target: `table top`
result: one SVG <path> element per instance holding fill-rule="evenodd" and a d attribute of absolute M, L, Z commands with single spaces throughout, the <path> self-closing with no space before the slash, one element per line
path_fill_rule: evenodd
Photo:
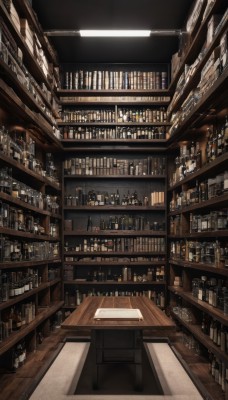
<path fill-rule="evenodd" d="M 143 296 L 133 296 L 129 297 L 125 296 L 111 296 L 109 297 L 95 296 L 93 297 L 86 297 L 80 305 L 61 325 L 64 329 L 75 330 L 84 328 L 95 329 L 133 329 L 168 330 L 166 329 L 175 330 L 175 324 L 168 318 L 164 312 L 160 309 L 149 299 Z M 120 308 L 139 309 L 143 317 L 143 320 L 98 320 L 94 319 L 95 312 L 99 308 Z"/>

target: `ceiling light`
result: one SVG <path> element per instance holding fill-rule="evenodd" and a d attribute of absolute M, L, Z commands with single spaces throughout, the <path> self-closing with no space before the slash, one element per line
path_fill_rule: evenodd
<path fill-rule="evenodd" d="M 153 29 L 149 30 L 79 30 L 81 31 L 75 30 L 59 30 L 56 29 L 45 31 L 45 34 L 49 36 L 69 37 L 73 36 L 90 37 L 138 37 L 161 36 L 177 36 L 181 37 L 185 32 L 177 29 L 167 30 L 162 29 L 154 30 Z"/>
<path fill-rule="evenodd" d="M 81 37 L 149 37 L 151 31 L 149 30 L 80 30 L 79 32 Z"/>

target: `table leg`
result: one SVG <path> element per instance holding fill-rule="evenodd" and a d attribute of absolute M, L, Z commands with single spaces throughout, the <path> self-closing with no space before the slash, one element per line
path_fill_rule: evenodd
<path fill-rule="evenodd" d="M 91 335 L 92 357 L 92 361 L 93 359 L 92 366 L 92 385 L 94 390 L 98 389 L 99 385 L 98 386 L 99 371 L 99 367 L 97 363 L 97 359 L 96 340 L 96 331 L 94 330 L 92 330 Z"/>
<path fill-rule="evenodd" d="M 140 330 L 136 330 L 135 333 L 135 349 L 134 354 L 135 374 L 135 388 L 137 391 L 141 391 L 143 386 L 142 383 L 142 348 L 143 344 L 142 331 Z"/>

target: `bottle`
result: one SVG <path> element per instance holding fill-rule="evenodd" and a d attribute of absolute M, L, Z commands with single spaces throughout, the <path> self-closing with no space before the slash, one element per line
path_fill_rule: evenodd
<path fill-rule="evenodd" d="M 89 215 L 87 222 L 87 231 L 92 231 L 92 226 L 93 226 L 91 217 Z"/>
<path fill-rule="evenodd" d="M 206 327 L 205 313 L 203 313 L 201 327 L 202 332 L 205 334 L 206 334 L 206 330 L 207 332 Z"/>
<path fill-rule="evenodd" d="M 224 127 L 224 153 L 227 152 L 228 152 L 228 115 L 226 115 L 226 117 Z"/>
<path fill-rule="evenodd" d="M 117 192 L 115 198 L 115 203 L 116 205 L 120 205 L 120 198 L 119 191 L 117 188 Z"/>
<path fill-rule="evenodd" d="M 196 142 L 196 170 L 199 170 L 201 168 L 202 164 L 202 155 L 200 147 L 200 143 L 198 142 Z"/>

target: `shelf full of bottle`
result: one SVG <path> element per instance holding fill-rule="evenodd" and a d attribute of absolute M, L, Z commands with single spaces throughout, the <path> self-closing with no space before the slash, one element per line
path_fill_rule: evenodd
<path fill-rule="evenodd" d="M 71 123 L 81 125 L 104 124 L 122 124 L 127 125 L 128 123 L 137 125 L 144 124 L 148 124 L 169 125 L 167 122 L 167 115 L 165 107 L 153 106 L 154 107 L 142 106 L 125 106 L 115 105 L 107 107 L 108 106 L 90 106 L 88 105 L 83 107 L 81 106 L 70 106 L 62 106 L 61 115 L 61 123 L 67 124 Z"/>
<path fill-rule="evenodd" d="M 192 305 L 186 304 L 181 298 L 175 299 L 177 300 L 172 299 L 171 316 L 175 319 L 196 337 L 195 338 L 208 348 L 208 351 L 211 351 L 215 354 L 222 360 L 227 363 L 228 359 L 228 327 L 222 323 L 218 321 L 213 317 L 202 311 L 196 310 Z"/>
<path fill-rule="evenodd" d="M 191 262 L 195 267 L 201 268 L 201 266 L 205 266 L 214 267 L 215 273 L 220 271 L 227 270 L 228 266 L 228 242 L 226 236 L 225 238 L 221 238 L 212 240 L 207 238 L 200 240 L 177 239 L 170 242 L 170 264 L 173 261 L 179 261 L 182 263 L 190 266 Z"/>
<path fill-rule="evenodd" d="M 225 358 L 220 356 L 219 350 L 215 351 L 215 345 L 213 346 L 213 350 L 211 349 L 212 345 L 208 351 L 208 343 L 205 339 L 202 341 L 201 335 L 198 334 L 199 330 L 191 332 L 191 328 L 194 325 L 186 325 L 178 316 L 171 312 L 174 319 L 178 322 L 181 333 L 180 343 L 178 343 L 177 351 L 183 354 L 183 359 L 186 355 L 186 349 L 188 349 L 187 355 L 191 356 L 192 364 L 196 363 L 197 365 L 200 363 L 201 372 L 203 373 L 206 378 L 206 383 L 202 390 L 201 394 L 205 396 L 207 392 L 208 394 L 208 398 L 219 400 L 223 399 L 224 400 L 227 392 L 228 381 L 227 376 L 228 372 L 227 363 L 224 359 Z M 212 394 L 212 398 L 209 393 Z M 198 373 L 195 374 L 198 376 Z"/>
<path fill-rule="evenodd" d="M 0 358 L 0 365 L 3 371 L 11 372 L 15 372 L 27 362 L 25 361 L 29 361 L 31 356 L 39 349 L 40 344 L 42 344 L 45 339 L 60 326 L 62 318 L 62 312 L 60 309 L 59 311 L 55 311 L 53 315 L 52 315 L 38 326 L 33 331 L 28 333 L 24 338 L 16 342 L 8 351 L 4 352 Z"/>
<path fill-rule="evenodd" d="M 51 80 L 51 73 L 54 74 L 57 81 L 58 79 L 58 69 L 55 69 L 53 73 L 52 65 L 53 61 L 56 65 L 56 56 L 50 43 L 45 36 L 30 4 L 25 1 L 20 2 L 14 1 L 14 3 L 3 0 L 0 10 L 2 16 L 4 29 L 6 25 L 11 35 L 10 40 L 12 45 L 14 45 L 14 53 L 18 54 L 19 59 L 23 58 L 26 64 L 32 70 L 33 74 L 39 82 L 45 82 L 49 89 L 53 89 L 56 84 L 53 76 Z M 50 61 L 48 64 L 47 56 Z"/>
<path fill-rule="evenodd" d="M 172 198 L 169 204 L 170 215 L 200 209 L 206 209 L 212 207 L 215 209 L 219 207 L 226 207 L 227 203 L 228 187 L 228 171 L 224 170 L 224 166 L 219 166 L 220 172 L 218 173 L 211 171 L 210 178 L 206 179 L 205 180 L 203 176 L 198 179 L 194 179 L 188 182 L 187 184 L 179 186 L 178 188 L 172 190 Z"/>
<path fill-rule="evenodd" d="M 0 239 L 1 243 L 1 247 L 0 258 L 1 268 L 5 268 L 14 263 L 27 262 L 35 262 L 53 260 L 60 260 L 60 245 L 59 241 L 48 241 L 46 240 L 40 241 L 38 237 L 34 242 L 32 239 L 26 238 L 28 240 L 23 240 L 23 238 L 18 238 L 16 239 L 1 235 Z"/>
<path fill-rule="evenodd" d="M 30 135 L 22 128 L 19 129 L 15 128 L 10 131 L 4 126 L 1 126 L 0 133 L 0 157 L 4 162 L 8 162 L 9 165 L 11 159 L 14 167 L 18 165 L 18 168 L 29 175 L 30 171 L 36 175 L 38 179 L 51 185 L 60 186 L 59 177 L 60 176 L 53 154 L 49 152 L 42 153 L 42 151 L 31 135 Z"/>
<path fill-rule="evenodd" d="M 133 66 L 126 65 L 110 68 L 104 68 L 104 65 L 97 65 L 91 68 L 91 66 L 76 66 L 72 65 L 71 67 L 64 66 L 62 81 L 62 88 L 66 90 L 85 90 L 89 91 L 94 90 L 104 91 L 109 90 L 113 91 L 124 90 L 166 90 L 168 87 L 168 64 L 158 64 L 150 67 L 151 69 L 147 68 L 143 69 L 139 66 Z"/>
<path fill-rule="evenodd" d="M 60 231 L 59 220 L 55 219 L 53 222 L 45 217 L 35 215 L 29 210 L 25 210 L 12 206 L 5 202 L 0 201 L 0 221 L 1 233 L 9 235 L 19 236 L 23 231 L 23 237 L 29 237 L 33 238 L 38 237 L 43 240 L 59 240 L 60 235 Z"/>
<path fill-rule="evenodd" d="M 64 247 L 64 256 L 78 254 L 82 255 L 89 254 L 95 255 L 98 253 L 104 254 L 108 252 L 116 254 L 116 255 L 121 254 L 140 253 L 155 254 L 159 253 L 164 255 L 166 251 L 166 237 L 161 237 L 141 236 L 133 237 L 129 234 L 123 237 L 119 236 L 112 237 L 107 234 L 105 237 L 101 237 L 99 235 L 92 237 L 77 237 L 69 237 L 68 241 L 65 240 Z"/>
<path fill-rule="evenodd" d="M 6 202 L 14 206 L 22 207 L 22 210 L 29 210 L 30 212 L 34 212 L 38 215 L 48 215 L 56 218 L 57 219 L 61 219 L 60 213 L 59 196 L 54 195 L 50 194 L 46 194 L 39 190 L 35 189 L 20 181 L 14 178 L 12 168 L 8 167 L 0 168 L 0 195 L 1 203 Z M 2 214 L 0 225 L 4 227 L 3 218 L 7 217 Z"/>
<path fill-rule="evenodd" d="M 219 273 L 219 270 L 211 271 L 193 270 L 189 268 L 187 270 L 182 268 L 180 265 L 170 264 L 170 281 L 171 285 L 169 288 L 171 295 L 171 300 L 175 296 L 179 297 L 184 302 L 191 305 L 197 310 L 201 310 L 222 323 L 222 324 L 227 325 L 228 306 L 228 296 L 227 277 Z M 206 275 L 202 275 L 203 272 Z"/>
<path fill-rule="evenodd" d="M 119 185 L 115 192 L 109 188 L 104 191 L 104 185 L 102 185 L 101 190 L 97 190 L 90 188 L 87 189 L 83 183 L 83 186 L 77 186 L 72 191 L 71 187 L 65 187 L 64 204 L 64 210 L 73 209 L 86 209 L 92 210 L 97 208 L 102 209 L 115 209 L 128 208 L 132 206 L 136 210 L 146 210 L 155 207 L 158 209 L 165 210 L 165 192 L 161 190 L 155 190 L 149 193 L 150 188 L 148 188 L 148 193 L 146 196 L 137 190 L 131 192 L 132 188 L 123 188 Z M 138 189 L 138 185 L 134 186 Z M 95 186 L 99 188 L 99 185 Z"/>
<path fill-rule="evenodd" d="M 65 318 L 72 312 L 70 310 L 75 308 L 80 305 L 83 300 L 88 296 L 144 296 L 150 299 L 159 307 L 164 309 L 166 305 L 165 293 L 164 289 L 157 288 L 149 289 L 135 288 L 135 289 L 127 287 L 126 288 L 122 287 L 120 288 L 117 283 L 112 285 L 114 287 L 100 287 L 102 288 L 88 286 L 90 287 L 80 287 L 80 289 L 76 288 L 75 290 L 75 285 L 65 283 L 64 306 L 67 310 L 65 312 Z"/>
<path fill-rule="evenodd" d="M 207 170 L 206 167 L 214 164 L 215 160 L 217 165 L 221 159 L 221 162 L 225 161 L 226 157 L 221 155 L 227 154 L 228 150 L 228 118 L 224 119 L 215 125 L 209 125 L 206 129 L 201 142 L 179 142 L 179 150 L 180 154 L 174 159 L 174 170 L 169 177 L 169 183 L 170 187 L 174 186 L 189 176 L 203 167 L 202 172 Z"/>
<path fill-rule="evenodd" d="M 58 104 L 54 95 L 47 81 L 39 68 L 35 69 L 40 71 L 39 82 L 33 75 L 34 67 L 32 73 L 28 70 L 24 57 L 24 52 L 17 44 L 3 20 L 0 21 L 1 44 L 0 52 L 1 56 L 1 69 L 7 69 L 3 72 L 8 72 L 7 79 L 9 83 L 14 84 L 18 81 L 18 85 L 16 85 L 15 89 L 20 91 L 20 95 L 24 96 L 24 100 L 32 99 L 32 105 L 35 106 L 36 110 L 42 113 L 47 119 L 50 125 L 54 125 L 56 128 L 56 120 L 55 118 L 58 114 Z M 19 89 L 23 87 L 23 91 Z M 52 132 L 55 136 L 55 131 Z"/>
<path fill-rule="evenodd" d="M 28 348 L 35 351 L 40 340 L 36 340 L 36 335 L 43 340 L 44 336 L 40 335 L 43 330 L 44 326 L 46 326 L 45 332 L 45 336 L 50 333 L 50 329 L 54 328 L 59 318 L 59 311 L 63 304 L 63 301 L 55 302 L 51 303 L 50 307 L 37 306 L 37 298 L 33 297 L 30 302 L 22 302 L 1 312 L 0 325 L 0 365 L 5 368 L 10 369 L 12 368 L 12 364 L 8 359 L 8 355 L 11 359 L 9 360 L 12 361 L 12 355 L 19 344 L 26 341 L 32 336 L 32 344 Z"/>
<path fill-rule="evenodd" d="M 142 142 L 149 141 L 151 144 L 151 141 L 160 142 L 164 143 L 166 139 L 167 126 L 162 125 L 146 126 L 142 127 L 136 126 L 130 126 L 123 127 L 119 126 L 111 127 L 106 127 L 88 126 L 86 127 L 82 126 L 74 127 L 76 126 L 65 125 L 60 131 L 63 138 L 63 142 L 69 142 L 71 143 L 77 141 L 95 141 L 101 143 L 104 139 L 108 144 L 108 142 L 123 141 L 135 142 L 142 141 Z"/>
<path fill-rule="evenodd" d="M 34 321 L 36 325 L 36 318 L 38 315 L 38 319 L 42 314 L 42 306 L 37 305 L 36 294 L 29 299 L 20 302 L 12 306 L 1 311 L 1 333 L 2 343 L 0 343 L 0 355 L 6 351 L 20 338 L 23 331 L 26 326 L 28 330 L 33 329 L 31 323 Z"/>
<path fill-rule="evenodd" d="M 216 388 L 222 390 L 218 394 L 219 398 L 223 398 L 227 385 L 227 376 L 228 372 L 227 363 L 228 356 L 227 335 L 227 327 L 203 313 L 197 315 L 192 308 L 185 305 L 179 300 L 171 309 L 171 315 L 177 322 L 183 333 L 182 341 L 185 347 L 189 348 L 194 353 L 198 356 L 203 356 L 205 361 L 209 364 L 209 372 L 215 382 L 220 385 Z"/>
<path fill-rule="evenodd" d="M 92 266 L 89 267 L 72 265 L 67 263 L 64 267 L 64 282 L 79 284 L 105 283 L 110 284 L 116 283 L 125 284 L 144 284 L 144 285 L 153 283 L 154 284 L 165 284 L 166 280 L 165 269 L 165 265 L 138 266 L 130 266 L 126 265 L 118 266 L 96 266 L 95 268 Z"/>
<path fill-rule="evenodd" d="M 145 158 L 141 158 L 140 155 L 135 155 L 134 159 L 129 157 L 123 158 L 113 155 L 115 156 L 91 157 L 67 157 L 64 161 L 64 175 L 66 178 L 72 176 L 85 176 L 92 177 L 90 176 L 101 177 L 130 177 L 150 177 L 166 178 L 166 158 L 161 156 L 149 156 Z"/>
<path fill-rule="evenodd" d="M 224 100 L 224 94 L 222 89 L 223 85 L 226 85 L 228 76 L 227 61 L 225 67 L 221 69 L 220 68 L 221 63 L 219 54 L 221 49 L 217 48 L 212 53 L 204 67 L 201 71 L 201 75 L 199 81 L 195 83 L 195 87 L 190 91 L 178 109 L 170 114 L 170 120 L 172 124 L 169 132 L 171 138 L 182 134 L 185 127 L 196 120 L 196 113 L 203 112 L 208 106 L 216 108 L 216 106 L 220 104 L 222 99 Z M 224 53 L 227 58 L 227 46 L 225 43 L 226 49 Z M 226 41 L 227 32 L 223 36 Z"/>
<path fill-rule="evenodd" d="M 64 235 L 66 236 L 87 234 L 92 236 L 96 235 L 100 235 L 100 236 L 113 233 L 117 235 L 123 231 L 127 234 L 132 234 L 133 236 L 136 231 L 138 235 L 151 233 L 154 235 L 161 236 L 166 234 L 164 216 L 163 212 L 158 216 L 156 212 L 156 217 L 151 218 L 147 216 L 134 214 L 134 215 L 127 214 L 115 215 L 110 215 L 109 211 L 106 213 L 98 214 L 93 214 L 91 218 L 89 215 L 87 219 L 80 214 L 74 213 L 76 216 L 69 218 L 65 215 L 64 224 Z"/>
<path fill-rule="evenodd" d="M 186 237 L 208 237 L 208 236 L 216 238 L 220 236 L 228 236 L 228 211 L 225 207 L 222 211 L 220 207 L 220 211 L 216 210 L 212 211 L 207 211 L 202 214 L 198 212 L 192 213 L 187 213 L 186 215 L 180 214 L 175 215 L 170 217 L 170 227 L 169 231 L 171 238 L 172 236 L 177 237 L 183 235 Z"/>
<path fill-rule="evenodd" d="M 73 106 L 63 108 L 61 115 L 62 121 L 58 122 L 62 137 L 66 140 L 106 140 L 110 141 L 117 140 L 165 140 L 169 124 L 167 121 L 165 107 L 157 107 L 150 108 L 141 106 L 141 108 L 113 106 L 109 109 L 105 108 L 95 107 L 88 109 L 88 105 L 86 108 L 73 107 Z"/>
<path fill-rule="evenodd" d="M 26 267 L 26 266 L 16 269 L 11 268 L 6 270 L 2 269 L 0 275 L 0 311 L 10 306 L 15 304 L 20 301 L 30 297 L 34 294 L 46 289 L 60 281 L 60 271 L 59 267 L 50 263 L 51 264 L 46 264 L 40 265 L 36 267 Z"/>
<path fill-rule="evenodd" d="M 200 51 L 194 59 L 190 54 L 186 55 L 191 57 L 191 62 L 183 64 L 181 68 L 182 73 L 179 78 L 176 84 L 176 92 L 170 105 L 170 111 L 174 112 L 179 106 L 182 100 L 187 97 L 187 95 L 192 88 L 195 88 L 198 83 L 203 92 L 207 90 L 216 78 L 219 76 L 226 67 L 227 61 L 227 9 L 220 9 L 220 13 L 212 14 L 205 27 L 205 19 L 197 32 L 197 38 L 193 42 L 193 47 L 198 45 Z M 198 43 L 205 37 L 205 42 L 202 47 Z M 212 83 L 205 83 L 211 79 L 212 79 Z M 201 32 L 202 39 L 199 37 Z M 176 62 L 177 57 L 174 57 Z M 192 50 L 190 46 L 190 52 Z M 215 4 L 211 7 L 216 6 Z"/>

